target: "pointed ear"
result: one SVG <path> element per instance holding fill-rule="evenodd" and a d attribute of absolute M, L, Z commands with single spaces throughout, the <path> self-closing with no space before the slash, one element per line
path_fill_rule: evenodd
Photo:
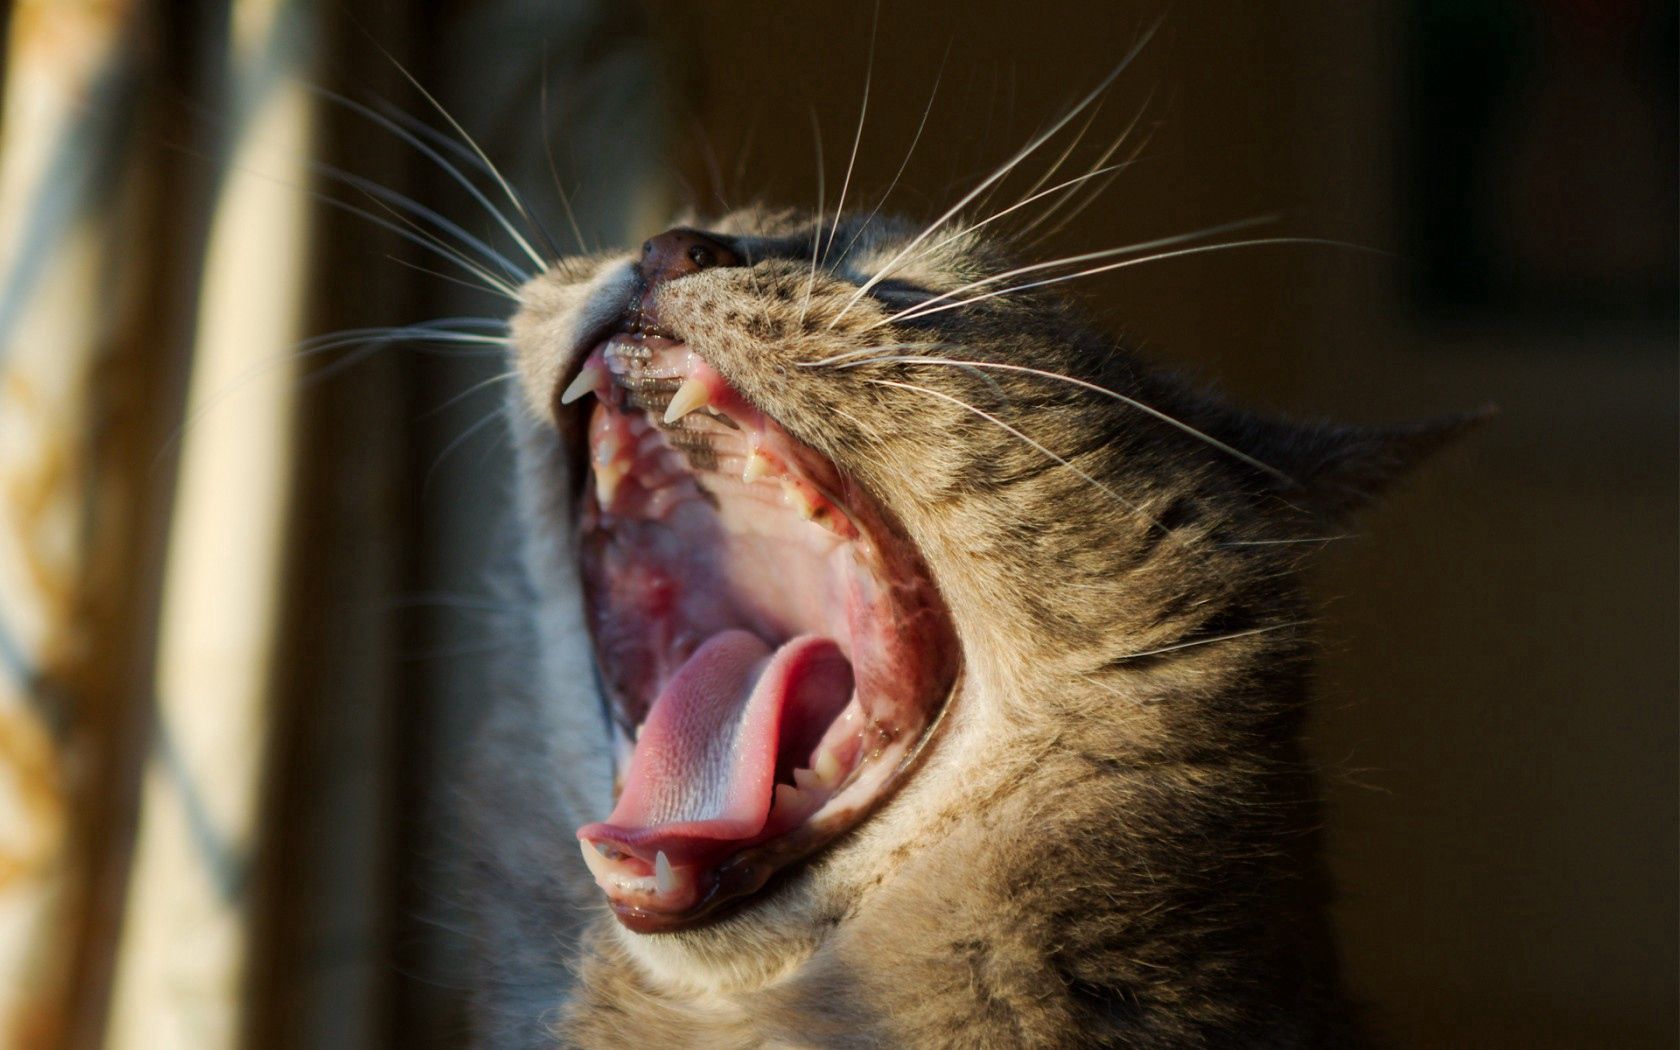
<path fill-rule="evenodd" d="M 1497 413 L 1497 408 L 1488 404 L 1474 411 L 1411 423 L 1375 426 L 1326 424 L 1264 423 L 1250 433 L 1260 440 L 1250 446 L 1267 450 L 1260 457 L 1286 474 L 1297 484 L 1280 486 L 1280 496 L 1326 519 L 1339 520 L 1373 500 L 1394 481 L 1421 461 Z"/>

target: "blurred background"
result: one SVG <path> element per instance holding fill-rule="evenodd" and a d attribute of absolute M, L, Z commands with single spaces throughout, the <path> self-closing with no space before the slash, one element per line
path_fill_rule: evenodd
<path fill-rule="evenodd" d="M 833 207 L 871 80 L 849 200 L 930 218 L 1097 83 L 1161 10 L 1134 2 L 906 3 L 856 4 L 332 0 L 0 0 L 0 917 L 0 1045 L 21 1047 L 460 1046 L 462 947 L 446 871 L 465 850 L 449 787 L 482 705 L 501 610 L 484 583 L 509 479 L 497 409 L 507 378 L 495 332 L 524 253 L 489 213 L 515 209 L 458 133 L 468 131 L 561 246 L 635 243 L 685 204 L 706 211 L 751 199 Z M 1667 1047 L 1677 1043 L 1677 297 L 1676 6 L 1659 0 L 1379 0 L 1357 4 L 1180 2 L 1069 154 L 1061 178 L 1090 170 L 1118 138 L 1127 167 L 1041 227 L 1046 258 L 1275 214 L 1268 232 L 1349 240 L 1390 254 L 1295 248 L 1200 254 L 1077 282 L 1093 313 L 1154 357 L 1264 409 L 1361 421 L 1400 420 L 1497 403 L 1503 414 L 1410 479 L 1321 557 L 1325 653 L 1313 747 L 1323 767 L 1348 979 L 1397 1047 Z M 459 233 L 487 241 L 508 265 L 440 250 Z M 1073 139 L 1079 121 L 1014 188 L 1017 198 Z"/>

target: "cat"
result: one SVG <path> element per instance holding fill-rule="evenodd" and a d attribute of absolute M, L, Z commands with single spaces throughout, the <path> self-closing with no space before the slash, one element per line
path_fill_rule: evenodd
<path fill-rule="evenodd" d="M 508 411 L 520 468 L 517 552 L 534 680 L 504 682 L 477 764 L 483 969 L 478 1003 L 489 1046 L 1344 1046 L 1358 1043 L 1326 924 L 1317 796 L 1298 739 L 1307 696 L 1312 629 L 1299 574 L 1316 538 L 1469 420 L 1381 428 L 1286 423 L 1241 412 L 1149 366 L 1087 325 L 1055 287 L 1025 289 L 1002 245 L 952 219 L 926 229 L 894 219 L 750 209 L 673 228 L 633 251 L 562 260 L 524 287 L 510 331 L 519 381 Z"/>
<path fill-rule="evenodd" d="M 510 329 L 517 383 L 506 409 L 519 471 L 507 584 L 521 607 L 513 661 L 493 686 L 472 777 L 476 1037 L 482 1046 L 885 1047 L 1320 1047 L 1360 1045 L 1359 1024 L 1337 977 L 1318 842 L 1320 804 L 1299 737 L 1309 689 L 1313 628 L 1300 573 L 1323 537 L 1405 469 L 1464 429 L 1472 416 L 1390 427 L 1293 423 L 1244 412 L 1148 364 L 1088 323 L 1049 273 L 1010 257 L 1007 241 L 951 212 L 927 227 L 891 217 L 748 208 L 703 221 L 693 215 L 635 249 L 562 259 L 523 286 Z"/>

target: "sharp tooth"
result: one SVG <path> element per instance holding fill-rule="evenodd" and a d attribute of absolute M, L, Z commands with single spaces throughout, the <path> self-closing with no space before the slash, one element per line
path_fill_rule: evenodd
<path fill-rule="evenodd" d="M 792 773 L 793 778 L 798 788 L 805 791 L 824 788 L 821 780 L 812 770 L 804 768 L 795 768 Z"/>
<path fill-rule="evenodd" d="M 562 404 L 569 404 L 599 389 L 603 376 L 602 368 L 594 365 L 585 365 L 573 381 L 562 394 L 560 399 Z"/>
<path fill-rule="evenodd" d="M 614 880 L 616 875 L 609 860 L 603 855 L 593 843 L 580 840 L 581 852 L 586 865 L 599 885 L 604 889 Z"/>
<path fill-rule="evenodd" d="M 622 447 L 622 441 L 616 433 L 608 432 L 599 439 L 594 448 L 593 457 L 595 464 L 609 464 L 616 458 Z"/>
<path fill-rule="evenodd" d="M 825 751 L 819 754 L 814 765 L 813 771 L 825 787 L 832 787 L 839 781 L 841 774 L 840 764 L 832 753 Z"/>
<path fill-rule="evenodd" d="M 743 469 L 742 482 L 749 484 L 755 482 L 770 472 L 772 468 L 771 461 L 755 448 L 749 454 Z"/>
<path fill-rule="evenodd" d="M 784 480 L 782 484 L 784 495 L 787 501 L 800 515 L 803 519 L 809 521 L 815 519 L 817 507 L 808 494 L 802 487 L 792 481 Z"/>
<path fill-rule="evenodd" d="M 676 391 L 666 409 L 662 419 L 665 424 L 673 424 L 691 412 L 706 405 L 709 400 L 709 394 L 706 386 L 700 379 L 690 378 L 684 380 Z"/>
<path fill-rule="evenodd" d="M 595 472 L 596 478 L 596 491 L 598 503 L 602 510 L 609 510 L 620 485 L 629 470 L 626 466 L 616 463 L 598 465 Z"/>
<path fill-rule="evenodd" d="M 667 894 L 676 889 L 677 881 L 673 868 L 663 850 L 659 851 L 656 856 L 655 871 L 655 884 L 658 894 Z"/>
<path fill-rule="evenodd" d="M 780 811 L 795 811 L 802 808 L 806 797 L 801 789 L 791 785 L 778 783 L 775 788 L 773 808 Z"/>

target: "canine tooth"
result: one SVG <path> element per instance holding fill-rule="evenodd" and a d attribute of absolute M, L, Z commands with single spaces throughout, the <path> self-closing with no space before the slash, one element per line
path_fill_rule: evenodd
<path fill-rule="evenodd" d="M 825 787 L 832 787 L 839 781 L 841 774 L 841 768 L 838 760 L 832 753 L 825 751 L 817 756 L 813 771 Z"/>
<path fill-rule="evenodd" d="M 684 380 L 674 394 L 663 415 L 663 423 L 673 424 L 691 412 L 705 406 L 709 401 L 709 393 L 705 384 L 698 379 L 690 378 Z"/>
<path fill-rule="evenodd" d="M 596 470 L 596 492 L 599 506 L 604 510 L 610 509 L 617 490 L 629 470 L 626 466 L 616 463 L 598 464 Z"/>
<path fill-rule="evenodd" d="M 586 865 L 597 882 L 604 888 L 608 885 L 609 881 L 614 880 L 616 875 L 609 860 L 600 852 L 595 844 L 585 841 L 580 841 L 581 852 Z"/>
<path fill-rule="evenodd" d="M 663 894 L 669 893 L 676 889 L 677 881 L 673 868 L 664 851 L 659 851 L 656 856 L 655 871 L 655 885 L 658 893 Z"/>
<path fill-rule="evenodd" d="M 594 365 L 585 365 L 573 381 L 562 394 L 560 399 L 562 404 L 569 404 L 599 389 L 603 375 L 602 369 Z"/>
<path fill-rule="evenodd" d="M 749 484 L 758 480 L 770 472 L 772 468 L 771 461 L 755 448 L 750 451 L 743 468 L 742 481 Z"/>
<path fill-rule="evenodd" d="M 824 786 L 820 778 L 812 770 L 804 768 L 795 768 L 791 773 L 798 788 L 805 791 L 820 789 Z"/>

